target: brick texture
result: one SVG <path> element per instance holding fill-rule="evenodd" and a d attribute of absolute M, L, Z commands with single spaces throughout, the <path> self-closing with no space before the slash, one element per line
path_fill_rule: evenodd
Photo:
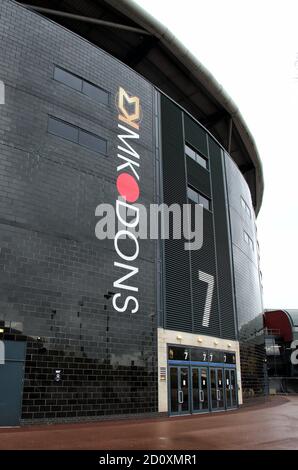
<path fill-rule="evenodd" d="M 95 236 L 95 207 L 101 203 L 115 203 L 116 194 L 117 114 L 115 99 L 119 85 L 141 98 L 143 118 L 137 150 L 141 156 L 141 203 L 148 204 L 154 200 L 153 116 L 153 87 L 137 74 L 107 54 L 59 25 L 8 0 L 0 0 L 0 79 L 5 83 L 6 103 L 0 107 L 0 291 L 1 319 L 5 325 L 4 339 L 27 339 L 27 347 L 22 414 L 23 421 L 42 420 L 84 419 L 100 416 L 152 413 L 157 412 L 157 371 L 155 293 L 155 242 L 140 241 L 139 272 L 136 283 L 139 290 L 140 310 L 135 314 L 117 313 L 104 295 L 111 289 L 118 275 L 113 266 L 115 255 L 113 241 L 98 241 Z M 105 156 L 48 133 L 47 126 L 49 114 L 108 139 L 108 152 Z M 101 87 L 110 93 L 110 105 L 104 105 L 52 79 L 55 64 Z M 55 382 L 55 369 L 61 370 L 61 381 Z"/>

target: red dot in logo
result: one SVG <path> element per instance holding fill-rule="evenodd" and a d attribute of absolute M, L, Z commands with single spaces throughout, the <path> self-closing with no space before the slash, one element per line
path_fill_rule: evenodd
<path fill-rule="evenodd" d="M 117 189 L 120 195 L 128 201 L 132 203 L 136 201 L 139 197 L 140 192 L 138 183 L 137 182 L 134 177 L 127 173 L 122 173 L 118 176 L 116 186 L 117 184 Z"/>

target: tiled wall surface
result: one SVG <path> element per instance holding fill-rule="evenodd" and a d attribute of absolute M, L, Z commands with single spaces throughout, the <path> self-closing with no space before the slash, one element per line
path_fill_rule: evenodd
<path fill-rule="evenodd" d="M 23 420 L 41 420 L 149 413 L 157 412 L 157 361 L 155 301 L 155 242 L 141 241 L 138 261 L 139 273 L 135 284 L 139 289 L 140 310 L 135 314 L 115 312 L 111 300 L 104 297 L 120 274 L 114 267 L 115 255 L 113 241 L 99 241 L 95 236 L 95 209 L 99 203 L 115 203 L 116 196 L 117 136 L 117 112 L 115 101 L 119 85 L 141 99 L 142 117 L 139 140 L 135 147 L 141 156 L 140 176 L 141 202 L 146 205 L 154 199 L 153 116 L 153 88 L 137 74 L 86 41 L 56 24 L 8 0 L 0 0 L 0 78 L 5 84 L 6 104 L 0 107 L 0 293 L 1 319 L 5 323 L 5 339 L 28 339 L 22 413 Z M 103 155 L 47 132 L 49 115 L 59 118 L 107 140 L 107 154 Z M 110 92 L 110 103 L 105 105 L 53 79 L 55 64 Z M 56 371 L 61 371 L 59 381 Z"/>

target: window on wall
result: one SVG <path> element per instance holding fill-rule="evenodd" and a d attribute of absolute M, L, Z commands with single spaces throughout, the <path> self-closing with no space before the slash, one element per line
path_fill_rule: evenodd
<path fill-rule="evenodd" d="M 108 105 L 109 103 L 109 93 L 105 90 L 79 77 L 74 74 L 63 69 L 55 65 L 54 70 L 54 79 L 59 82 L 76 90 L 90 97 L 91 99 L 103 104 Z"/>
<path fill-rule="evenodd" d="M 210 210 L 211 210 L 211 203 L 210 199 L 200 193 L 193 188 L 189 186 L 188 185 L 187 194 L 188 198 L 197 204 L 198 204 L 202 205 L 205 209 Z"/>
<path fill-rule="evenodd" d="M 101 137 L 71 124 L 56 118 L 49 116 L 48 125 L 48 131 L 49 133 L 65 139 L 85 147 L 98 153 L 107 154 L 107 141 Z"/>
<path fill-rule="evenodd" d="M 248 205 L 242 196 L 241 197 L 241 205 L 244 211 L 246 212 L 249 217 L 250 219 L 251 217 L 251 211 Z"/>
<path fill-rule="evenodd" d="M 253 251 L 254 249 L 254 244 L 252 239 L 245 230 L 243 233 L 244 241 L 250 246 Z"/>
<path fill-rule="evenodd" d="M 188 157 L 192 159 L 201 166 L 206 169 L 208 169 L 208 160 L 190 147 L 188 144 L 185 144 L 185 153 Z"/>

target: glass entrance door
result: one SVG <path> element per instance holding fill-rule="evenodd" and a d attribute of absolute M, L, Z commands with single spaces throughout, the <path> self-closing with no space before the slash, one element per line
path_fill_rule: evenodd
<path fill-rule="evenodd" d="M 210 370 L 210 379 L 211 401 L 211 407 L 212 411 L 220 410 L 224 409 L 224 390 L 223 373 L 223 369 L 219 368 L 215 368 L 211 367 Z"/>
<path fill-rule="evenodd" d="M 236 361 L 236 353 L 231 351 L 228 352 L 195 347 L 175 346 L 168 345 L 168 372 L 167 376 L 168 392 L 168 406 L 169 414 L 174 415 L 230 410 L 238 407 L 238 395 Z"/>
<path fill-rule="evenodd" d="M 192 412 L 200 412 L 209 411 L 209 381 L 207 368 L 196 367 L 192 367 Z"/>
<path fill-rule="evenodd" d="M 233 369 L 225 369 L 225 382 L 226 404 L 226 409 L 238 407 L 236 406 L 238 405 L 237 398 L 236 377 L 236 371 Z"/>
<path fill-rule="evenodd" d="M 189 413 L 189 367 L 170 367 L 170 406 L 171 414 L 184 414 Z"/>

